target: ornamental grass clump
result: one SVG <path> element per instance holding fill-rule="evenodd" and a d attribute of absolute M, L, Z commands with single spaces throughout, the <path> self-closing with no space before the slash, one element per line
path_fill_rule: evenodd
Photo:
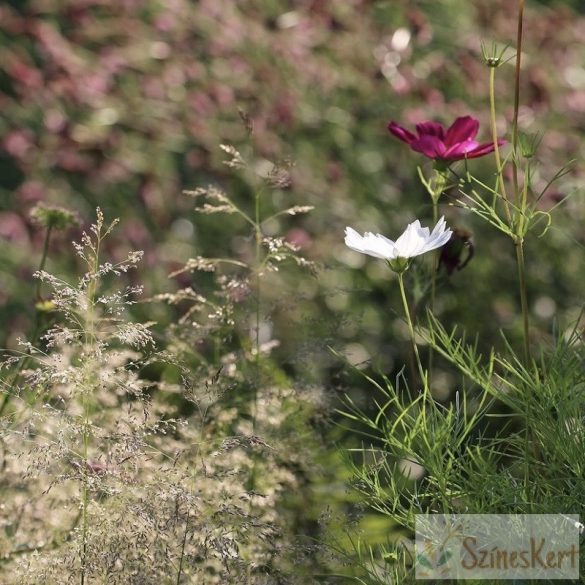
<path fill-rule="evenodd" d="M 3 388 L 12 400 L 3 417 L 2 433 L 5 473 L 3 480 L 8 511 L 2 562 L 6 583 L 60 583 L 74 578 L 81 583 L 101 581 L 131 582 L 137 560 L 136 542 L 156 556 L 158 535 L 142 514 L 143 481 L 154 481 L 164 459 L 154 462 L 153 454 L 159 452 L 160 438 L 175 430 L 178 422 L 151 408 L 152 382 L 140 378 L 141 364 L 154 352 L 150 324 L 130 323 L 125 320 L 125 309 L 135 303 L 143 288 L 129 283 L 116 290 L 112 281 L 135 269 L 143 253 L 132 250 L 124 260 L 112 264 L 102 258 L 102 247 L 117 223 L 106 224 L 102 212 L 98 209 L 96 222 L 73 248 L 86 271 L 73 283 L 41 270 L 34 275 L 51 290 L 51 301 L 56 317 L 52 326 L 41 336 L 37 345 L 25 340 L 21 342 L 22 351 L 6 359 L 4 367 L 13 386 Z M 11 377 L 10 367 L 21 360 L 27 360 L 26 367 L 16 370 L 17 378 Z"/>
<path fill-rule="evenodd" d="M 214 365 L 182 350 L 177 337 L 165 350 L 157 350 L 152 323 L 129 322 L 127 308 L 139 301 L 142 287 L 125 278 L 138 267 L 142 254 L 132 250 L 124 260 L 113 263 L 103 257 L 116 222 L 108 224 L 99 208 L 96 222 L 73 247 L 86 271 L 73 283 L 42 270 L 35 275 L 48 287 L 55 314 L 54 324 L 35 345 L 23 339 L 20 352 L 12 352 L 3 363 L 5 390 L 10 396 L 0 431 L 3 448 L 3 529 L 1 536 L 0 574 L 5 585 L 81 583 L 86 584 L 278 583 L 290 568 L 287 558 L 294 550 L 292 541 L 287 541 L 288 528 L 277 511 L 283 492 L 299 490 L 299 480 L 291 465 L 303 465 L 300 443 L 291 455 L 291 435 L 286 451 L 254 432 L 254 426 L 273 437 L 287 432 L 287 419 L 292 416 L 299 431 L 300 393 L 264 378 L 254 397 L 254 425 L 241 418 L 237 402 L 228 405 L 224 395 L 243 383 L 239 369 L 256 362 L 258 353 L 249 345 L 237 356 L 226 354 Z M 230 295 L 235 288 L 225 285 L 223 293 Z M 27 360 L 26 368 L 17 368 L 22 359 Z M 305 407 L 307 418 L 312 408 L 308 401 Z M 191 313 L 191 329 L 197 329 Z"/>

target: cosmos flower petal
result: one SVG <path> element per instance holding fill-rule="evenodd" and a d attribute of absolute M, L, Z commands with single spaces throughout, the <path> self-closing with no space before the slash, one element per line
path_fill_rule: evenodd
<path fill-rule="evenodd" d="M 451 126 L 447 129 L 444 142 L 447 147 L 453 146 L 458 143 L 469 141 L 475 138 L 479 130 L 479 121 L 469 116 L 464 116 L 456 119 Z"/>
<path fill-rule="evenodd" d="M 408 225 L 405 231 L 398 239 L 395 244 L 397 250 L 398 256 L 406 258 L 416 256 L 423 247 L 428 236 L 428 228 L 422 228 L 418 219 L 416 221 Z"/>
<path fill-rule="evenodd" d="M 451 229 L 446 231 L 432 240 L 428 242 L 424 252 L 430 251 L 438 248 L 446 244 L 450 240 L 452 233 Z"/>
<path fill-rule="evenodd" d="M 452 232 L 447 227 L 443 216 L 431 232 L 428 227 L 422 227 L 419 220 L 412 221 L 395 242 L 380 234 L 374 234 L 367 231 L 363 236 L 348 226 L 345 231 L 345 242 L 347 246 L 354 250 L 371 256 L 388 260 L 394 260 L 400 258 L 408 259 L 422 254 L 428 251 L 433 250 L 443 245 L 450 239 Z"/>
<path fill-rule="evenodd" d="M 445 133 L 443 126 L 439 123 L 430 121 L 426 121 L 416 125 L 416 129 L 418 133 L 419 137 L 428 136 L 432 136 L 437 137 L 440 141 L 444 141 Z"/>
<path fill-rule="evenodd" d="M 382 239 L 388 243 L 389 245 L 394 246 L 395 244 L 395 242 L 386 237 L 381 234 L 376 234 L 377 237 Z"/>
<path fill-rule="evenodd" d="M 438 239 L 444 240 L 446 233 L 450 238 L 451 230 L 446 227 L 446 222 L 442 216 L 433 230 L 429 239 L 429 241 L 435 241 Z"/>
<path fill-rule="evenodd" d="M 425 249 L 435 249 L 436 245 L 436 243 L 444 240 L 444 234 L 440 234 L 432 237 L 427 240 L 425 247 Z M 450 239 L 448 235 L 447 240 Z M 439 246 L 441 245 L 440 243 Z"/>
<path fill-rule="evenodd" d="M 417 230 L 418 237 L 425 239 L 429 237 L 430 233 L 430 231 L 428 227 L 424 227 L 423 229 L 422 227 Z"/>
<path fill-rule="evenodd" d="M 438 137 L 429 135 L 425 135 L 415 140 L 410 145 L 412 149 L 423 154 L 428 157 L 433 159 L 442 158 L 446 150 L 443 142 Z"/>
<path fill-rule="evenodd" d="M 450 238 L 453 232 L 449 229 L 446 229 L 446 224 L 443 216 L 437 223 L 430 236 L 426 241 L 424 248 L 421 253 L 424 253 L 438 248 L 444 245 Z"/>
<path fill-rule="evenodd" d="M 479 144 L 475 139 L 479 129 L 479 121 L 471 116 L 463 116 L 456 119 L 446 131 L 441 124 L 430 121 L 422 122 L 416 125 L 417 136 L 394 122 L 390 123 L 388 127 L 391 133 L 409 145 L 411 149 L 435 160 L 450 162 L 466 159 L 476 158 L 490 153 L 494 150 L 493 143 Z M 506 141 L 499 139 L 498 144 L 503 145 Z"/>
<path fill-rule="evenodd" d="M 476 158 L 490 153 L 494 151 L 494 145 L 492 141 L 488 143 L 480 144 L 472 151 L 467 153 L 466 156 L 468 158 Z M 498 142 L 498 146 L 504 145 L 507 141 L 499 139 Z"/>
<path fill-rule="evenodd" d="M 422 227 L 419 220 L 415 220 L 417 221 L 410 223 L 407 229 L 409 229 L 420 238 L 424 238 L 428 237 L 429 233 L 429 229 L 426 227 Z"/>
<path fill-rule="evenodd" d="M 443 233 L 446 227 L 446 223 L 443 215 L 438 221 L 433 230 L 431 234 L 433 236 L 439 235 L 439 234 Z"/>
<path fill-rule="evenodd" d="M 444 234 L 440 234 L 430 237 L 425 243 L 425 251 L 435 249 L 435 244 L 443 238 Z"/>
<path fill-rule="evenodd" d="M 416 220 L 407 226 L 407 229 L 412 227 L 410 226 L 412 226 L 417 229 L 420 229 L 421 227 L 420 219 L 419 221 L 418 219 Z"/>
<path fill-rule="evenodd" d="M 386 258 L 388 254 L 393 254 L 393 246 L 389 245 L 372 233 L 367 232 L 362 239 L 362 252 L 375 257 L 382 258 Z"/>
<path fill-rule="evenodd" d="M 397 249 L 402 257 L 408 257 L 404 254 L 399 252 L 405 252 L 411 248 L 411 244 L 413 229 L 416 222 L 408 225 L 404 232 L 399 237 L 395 243 L 396 250 Z"/>
<path fill-rule="evenodd" d="M 352 228 L 346 226 L 345 233 L 345 244 L 349 247 L 353 249 L 358 251 L 362 251 L 362 243 L 363 237 L 357 232 Z"/>
<path fill-rule="evenodd" d="M 445 158 L 456 160 L 454 159 L 464 158 L 479 147 L 479 143 L 474 140 L 468 140 L 456 144 L 448 148 L 444 153 Z"/>
<path fill-rule="evenodd" d="M 400 126 L 396 123 L 392 121 L 388 126 L 388 130 L 395 136 L 410 145 L 417 137 L 412 133 L 406 129 Z"/>
<path fill-rule="evenodd" d="M 367 233 L 363 236 L 353 229 L 348 226 L 345 231 L 345 244 L 352 250 L 376 257 L 384 259 L 393 257 L 394 247 L 385 239 L 381 239 L 371 233 Z"/>

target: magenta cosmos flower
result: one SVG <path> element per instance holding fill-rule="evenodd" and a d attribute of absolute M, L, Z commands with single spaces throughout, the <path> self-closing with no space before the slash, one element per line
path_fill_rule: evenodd
<path fill-rule="evenodd" d="M 388 126 L 389 131 L 395 136 L 407 144 L 415 151 L 419 152 L 432 159 L 450 162 L 470 158 L 476 158 L 491 153 L 494 149 L 493 142 L 481 144 L 475 140 L 479 127 L 479 121 L 470 116 L 458 117 L 446 131 L 441 124 L 430 121 L 423 122 L 416 125 L 417 136 L 392 121 Z M 498 145 L 504 144 L 505 140 L 498 140 Z"/>

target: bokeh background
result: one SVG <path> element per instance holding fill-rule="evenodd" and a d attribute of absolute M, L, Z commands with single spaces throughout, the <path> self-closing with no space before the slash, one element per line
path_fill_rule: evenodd
<path fill-rule="evenodd" d="M 285 372 L 310 388 L 313 384 L 327 392 L 332 420 L 338 397 L 348 390 L 367 406 L 369 388 L 339 374 L 343 367 L 328 348 L 333 347 L 358 367 L 395 376 L 408 360 L 408 338 L 393 277 L 383 263 L 351 252 L 342 244 L 345 225 L 393 236 L 415 218 L 431 221 L 430 201 L 417 177 L 417 164 L 429 175 L 433 166 L 390 135 L 385 126 L 393 119 L 409 127 L 427 118 L 449 124 L 458 116 L 470 114 L 481 120 L 480 139 L 489 140 L 488 68 L 481 62 L 481 42 L 515 45 L 516 5 L 508 0 L 300 0 L 292 3 L 281 0 L 32 0 L 2 2 L 0 13 L 0 345 L 11 348 L 32 329 L 35 318 L 35 282 L 32 276 L 40 261 L 44 235 L 28 215 L 38 202 L 75 209 L 85 227 L 93 220 L 98 205 L 108 218 L 120 217 L 120 225 L 108 245 L 107 254 L 114 261 L 131 249 L 145 250 L 145 260 L 134 278 L 144 285 L 147 297 L 188 285 L 204 288 L 209 282 L 195 274 L 169 280 L 168 275 L 194 255 L 245 257 L 250 244 L 246 224 L 232 217 L 198 215 L 181 191 L 214 184 L 222 188 L 244 209 L 252 208 L 255 184 L 223 164 L 220 144 L 232 144 L 244 153 L 261 175 L 275 160 L 292 164 L 290 181 L 263 194 L 264 210 L 311 204 L 315 209 L 307 215 L 283 216 L 264 225 L 266 235 L 284 235 L 318 266 L 316 275 L 284 270 L 263 301 L 270 307 L 270 336 L 281 343 L 274 353 Z M 555 330 L 578 319 L 582 303 L 585 206 L 581 198 L 585 120 L 585 5 L 579 1 L 527 1 L 520 113 L 520 130 L 542 134 L 534 196 L 567 162 L 575 160 L 570 171 L 547 191 L 538 204 L 544 212 L 561 202 L 545 237 L 531 234 L 526 247 L 533 337 L 546 344 Z M 476 255 L 466 268 L 443 279 L 437 295 L 437 313 L 446 325 L 462 324 L 485 347 L 501 343 L 500 329 L 515 343 L 521 332 L 514 257 L 509 241 L 457 207 L 457 191 L 445 195 L 441 209 L 450 225 L 471 231 Z M 77 264 L 70 243 L 80 233 L 75 229 L 52 234 L 46 269 L 61 275 L 73 274 Z M 514 70 L 513 61 L 497 70 L 498 134 L 510 140 Z M 161 302 L 135 305 L 134 319 L 156 321 L 160 339 L 177 314 Z M 447 400 L 459 383 L 453 372 L 437 360 L 436 395 Z M 494 161 L 491 156 L 469 162 L 469 169 L 484 180 L 493 179 Z M 422 262 L 409 273 L 411 293 L 423 290 L 429 267 Z M 351 433 L 339 433 L 330 441 L 352 442 Z M 249 138 L 241 113 L 251 120 L 254 134 Z M 332 454 L 324 466 L 342 465 Z M 343 471 L 335 476 L 343 493 Z"/>

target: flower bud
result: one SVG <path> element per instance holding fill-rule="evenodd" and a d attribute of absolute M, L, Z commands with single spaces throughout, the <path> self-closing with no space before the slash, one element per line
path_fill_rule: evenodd
<path fill-rule="evenodd" d="M 49 206 L 42 204 L 38 204 L 31 210 L 30 215 L 31 219 L 37 224 L 43 227 L 59 230 L 64 230 L 80 223 L 77 214 L 65 208 L 57 206 Z"/>
<path fill-rule="evenodd" d="M 490 68 L 495 68 L 499 67 L 509 61 L 513 57 L 504 58 L 506 52 L 509 46 L 507 45 L 500 49 L 497 46 L 494 42 L 489 50 L 483 42 L 481 44 L 481 54 L 483 62 Z"/>
<path fill-rule="evenodd" d="M 520 152 L 524 158 L 529 159 L 535 155 L 538 148 L 542 139 L 542 135 L 539 133 L 519 133 L 518 137 L 518 141 Z"/>
<path fill-rule="evenodd" d="M 474 255 L 474 247 L 472 241 L 472 235 L 469 231 L 459 228 L 455 228 L 449 241 L 442 247 L 439 262 L 439 267 L 444 266 L 449 276 L 455 271 L 463 269 L 468 263 Z M 463 257 L 466 250 L 466 255 L 463 259 Z"/>

